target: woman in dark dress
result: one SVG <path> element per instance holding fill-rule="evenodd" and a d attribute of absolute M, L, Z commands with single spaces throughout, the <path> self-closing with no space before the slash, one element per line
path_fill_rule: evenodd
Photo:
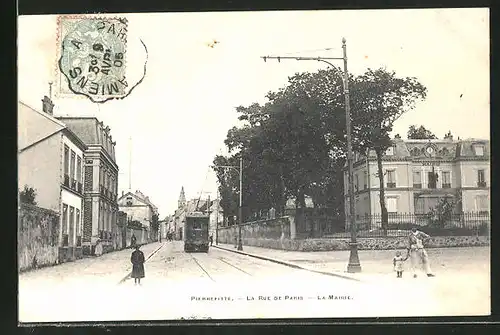
<path fill-rule="evenodd" d="M 145 272 L 144 268 L 145 258 L 143 253 L 140 249 L 139 251 L 140 246 L 136 244 L 135 249 L 137 249 L 133 251 L 131 257 L 131 262 L 133 265 L 131 277 L 135 279 L 134 280 L 135 285 L 140 284 L 140 280 L 145 277 Z"/>

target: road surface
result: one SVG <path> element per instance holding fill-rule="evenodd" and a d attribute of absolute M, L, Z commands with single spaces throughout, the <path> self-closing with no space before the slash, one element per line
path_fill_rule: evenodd
<path fill-rule="evenodd" d="M 146 275 L 141 286 L 135 286 L 133 279 L 127 278 L 130 271 L 130 250 L 125 250 L 21 274 L 19 278 L 19 318 L 21 322 L 110 321 L 196 319 L 342 317 L 412 316 L 456 315 L 456 303 L 443 299 L 442 285 L 438 278 L 409 278 L 374 281 L 364 281 L 349 279 L 334 274 L 320 274 L 316 272 L 287 266 L 211 247 L 209 253 L 185 253 L 181 241 L 146 244 L 142 249 L 148 259 L 145 265 Z M 484 307 L 489 309 L 489 300 Z"/>

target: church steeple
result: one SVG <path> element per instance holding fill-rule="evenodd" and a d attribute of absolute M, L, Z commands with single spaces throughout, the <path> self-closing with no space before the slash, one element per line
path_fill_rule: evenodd
<path fill-rule="evenodd" d="M 182 208 L 186 206 L 186 201 L 184 189 L 182 186 L 178 202 L 178 208 Z"/>

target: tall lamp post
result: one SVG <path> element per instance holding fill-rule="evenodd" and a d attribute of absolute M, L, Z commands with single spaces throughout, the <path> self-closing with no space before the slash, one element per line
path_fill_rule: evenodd
<path fill-rule="evenodd" d="M 265 56 L 261 57 L 265 61 L 268 59 L 277 59 L 279 63 L 281 59 L 294 59 L 298 61 L 305 60 L 318 61 L 326 63 L 334 68 L 334 65 L 327 60 L 343 60 L 344 70 L 344 85 L 343 85 L 345 101 L 346 125 L 347 149 L 348 173 L 348 185 L 349 207 L 349 213 L 348 217 L 350 226 L 351 239 L 350 244 L 350 253 L 349 262 L 346 270 L 351 273 L 361 272 L 361 268 L 357 246 L 357 228 L 355 219 L 354 202 L 353 170 L 352 153 L 351 123 L 350 106 L 347 63 L 346 40 L 344 37 L 342 41 L 343 57 L 315 57 Z"/>
<path fill-rule="evenodd" d="M 242 157 L 240 157 L 239 162 L 239 168 L 238 166 L 226 165 L 215 165 L 211 167 L 215 167 L 231 169 L 237 170 L 239 173 L 239 206 L 238 213 L 239 217 L 238 224 L 238 242 L 237 249 L 241 251 L 243 250 L 242 244 L 241 227 L 243 222 L 242 213 L 242 180 L 243 176 L 242 172 L 243 164 Z"/>

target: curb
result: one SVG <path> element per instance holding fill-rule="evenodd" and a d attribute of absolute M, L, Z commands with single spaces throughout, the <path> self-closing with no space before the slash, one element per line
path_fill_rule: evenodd
<path fill-rule="evenodd" d="M 255 255 L 257 254 L 252 254 L 236 250 L 228 249 L 223 247 L 217 246 L 211 246 L 222 250 L 252 257 L 259 259 L 268 261 L 286 266 L 293 268 L 325 275 L 359 282 L 362 282 L 362 280 L 348 276 L 344 275 L 327 272 L 316 270 L 310 269 L 288 262 L 276 259 L 263 256 Z"/>
<path fill-rule="evenodd" d="M 145 260 L 145 263 L 157 253 L 165 244 L 163 242 L 159 247 L 152 252 Z M 132 271 L 130 270 L 127 275 L 120 280 L 118 284 L 121 284 L 131 277 Z"/>

